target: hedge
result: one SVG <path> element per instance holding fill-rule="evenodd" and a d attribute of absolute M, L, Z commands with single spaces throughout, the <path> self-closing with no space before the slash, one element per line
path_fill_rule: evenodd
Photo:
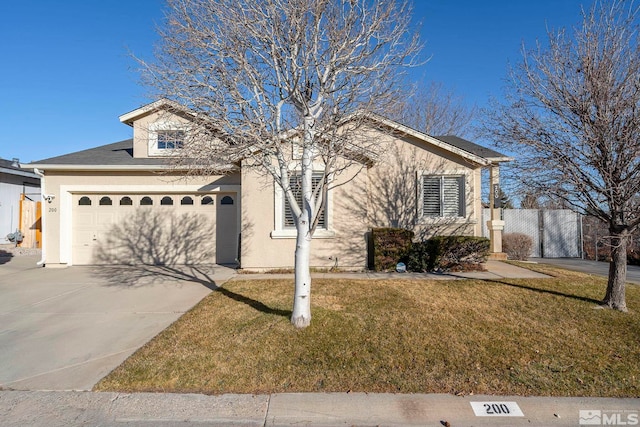
<path fill-rule="evenodd" d="M 398 262 L 404 260 L 407 256 L 411 248 L 414 233 L 409 230 L 397 228 L 373 228 L 371 234 L 373 257 L 373 269 L 376 271 L 383 271 L 394 270 Z"/>

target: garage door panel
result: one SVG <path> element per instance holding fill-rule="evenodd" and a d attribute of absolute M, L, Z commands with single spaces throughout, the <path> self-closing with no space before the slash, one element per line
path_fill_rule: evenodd
<path fill-rule="evenodd" d="M 78 206 L 80 195 L 74 197 L 72 263 L 77 264 L 209 264 L 217 262 L 235 262 L 237 226 L 230 218 L 236 218 L 227 205 L 222 224 L 218 224 L 216 195 L 208 195 L 213 201 L 209 204 L 201 204 L 206 197 L 192 194 L 127 194 L 127 204 L 121 206 L 120 201 L 125 195 L 89 195 L 93 202 L 92 206 Z M 106 196 L 110 197 L 113 205 L 99 205 L 97 201 Z M 217 238 L 217 229 L 224 227 L 224 242 Z M 152 206 L 140 206 L 144 197 L 148 197 L 152 202 Z M 224 249 L 217 258 L 216 249 L 220 252 L 221 242 Z M 164 197 L 166 203 L 172 200 L 173 204 L 161 204 Z M 183 205 L 182 201 L 184 197 L 188 197 Z"/>

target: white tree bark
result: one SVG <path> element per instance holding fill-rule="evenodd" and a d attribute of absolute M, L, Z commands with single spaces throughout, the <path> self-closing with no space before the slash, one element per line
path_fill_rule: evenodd
<path fill-rule="evenodd" d="M 403 89 L 400 79 L 403 67 L 415 65 L 422 45 L 412 27 L 410 0 L 388 0 L 383 2 L 363 0 L 168 0 L 169 9 L 154 63 L 142 62 L 144 76 L 158 97 L 167 98 L 187 107 L 195 113 L 190 118 L 198 125 L 191 128 L 180 155 L 173 160 L 176 167 L 199 174 L 216 172 L 223 165 L 242 163 L 242 168 L 251 168 L 269 176 L 281 187 L 291 207 L 297 232 L 295 256 L 296 286 L 292 322 L 299 327 L 308 326 L 310 321 L 310 281 L 309 267 L 312 238 L 326 192 L 330 190 L 328 178 L 374 154 L 380 149 L 379 141 L 361 138 L 359 130 L 366 124 L 366 112 L 385 110 L 397 101 L 397 94 Z M 301 174 L 303 199 L 300 207 L 290 187 L 290 174 Z M 303 160 L 291 155 L 292 140 L 302 141 Z M 313 167 L 324 174 L 317 189 L 312 188 Z"/>

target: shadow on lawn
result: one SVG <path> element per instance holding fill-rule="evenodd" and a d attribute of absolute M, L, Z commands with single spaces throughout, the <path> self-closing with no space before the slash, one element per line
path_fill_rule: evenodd
<path fill-rule="evenodd" d="M 529 286 L 502 281 L 498 280 L 484 279 L 485 281 L 497 283 L 505 285 L 512 287 L 523 289 L 540 293 L 553 295 L 582 301 L 599 305 L 603 301 L 590 298 L 561 292 L 553 290 L 541 289 Z"/>

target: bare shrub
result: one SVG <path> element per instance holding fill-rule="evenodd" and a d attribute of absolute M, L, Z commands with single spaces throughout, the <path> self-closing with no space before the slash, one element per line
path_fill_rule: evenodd
<path fill-rule="evenodd" d="M 504 252 L 507 253 L 509 259 L 514 260 L 526 260 L 531 255 L 533 246 L 533 241 L 531 237 L 522 233 L 508 233 L 503 235 L 502 243 Z"/>

